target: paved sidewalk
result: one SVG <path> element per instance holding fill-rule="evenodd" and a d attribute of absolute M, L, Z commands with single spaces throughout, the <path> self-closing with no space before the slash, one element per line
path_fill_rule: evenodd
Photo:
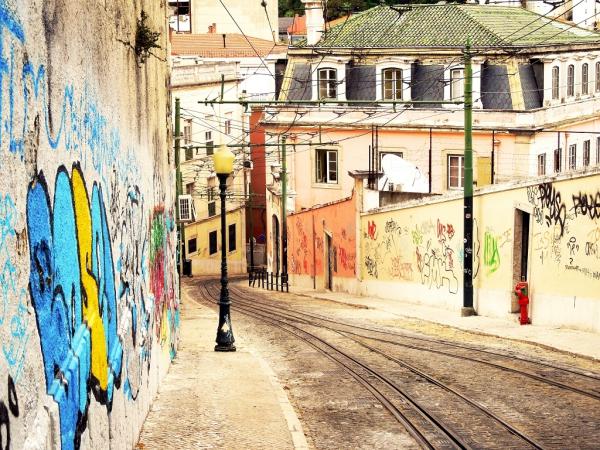
<path fill-rule="evenodd" d="M 533 325 L 521 326 L 509 316 L 505 319 L 480 316 L 460 317 L 461 312 L 398 300 L 356 296 L 339 292 L 293 289 L 293 293 L 310 297 L 324 299 L 378 310 L 404 317 L 415 318 L 481 334 L 492 335 L 525 342 L 531 342 L 544 346 L 595 359 L 600 360 L 600 334 L 589 332 L 557 327 Z"/>
<path fill-rule="evenodd" d="M 236 353 L 214 353 L 215 338 L 218 319 L 216 312 L 191 300 L 184 286 L 181 305 L 182 313 L 179 350 L 178 354 L 162 384 L 143 427 L 136 449 L 201 449 L 218 448 L 231 450 L 242 449 L 308 449 L 300 423 L 283 389 L 277 380 L 274 373 L 263 359 L 236 336 Z"/>

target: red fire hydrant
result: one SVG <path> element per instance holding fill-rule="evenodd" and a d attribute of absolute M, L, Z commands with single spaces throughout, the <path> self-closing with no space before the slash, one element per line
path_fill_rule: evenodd
<path fill-rule="evenodd" d="M 518 302 L 520 306 L 520 325 L 530 324 L 531 322 L 528 316 L 528 306 L 529 302 L 528 293 L 528 283 L 524 281 L 516 283 L 515 289 L 515 293 L 518 297 Z"/>

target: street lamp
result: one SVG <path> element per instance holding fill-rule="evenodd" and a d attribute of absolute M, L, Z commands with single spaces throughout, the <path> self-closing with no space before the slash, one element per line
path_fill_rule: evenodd
<path fill-rule="evenodd" d="M 222 252 L 221 265 L 221 290 L 219 304 L 219 322 L 217 331 L 215 351 L 224 352 L 236 351 L 234 344 L 235 340 L 233 335 L 230 316 L 230 303 L 228 287 L 226 251 L 226 208 L 225 204 L 226 190 L 226 182 L 233 169 L 234 154 L 225 145 L 221 145 L 218 150 L 214 153 L 213 158 L 215 171 L 219 180 L 219 184 L 221 205 L 221 248 Z"/>

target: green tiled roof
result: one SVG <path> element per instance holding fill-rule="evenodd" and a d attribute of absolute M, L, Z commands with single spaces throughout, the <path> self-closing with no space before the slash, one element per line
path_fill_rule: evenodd
<path fill-rule="evenodd" d="M 318 43 L 316 47 L 361 48 L 436 47 L 463 47 L 470 36 L 473 47 L 499 46 L 504 47 L 531 47 L 537 45 L 553 45 L 583 43 L 600 43 L 600 34 L 546 18 L 536 13 L 517 7 L 468 4 L 440 4 L 435 5 L 387 6 L 378 6 L 353 16 L 346 21 L 330 29 Z"/>

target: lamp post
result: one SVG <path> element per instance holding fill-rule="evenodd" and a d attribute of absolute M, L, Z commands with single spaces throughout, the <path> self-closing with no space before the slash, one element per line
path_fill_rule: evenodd
<path fill-rule="evenodd" d="M 226 246 L 227 242 L 226 235 L 226 208 L 225 204 L 226 190 L 226 182 L 233 169 L 234 154 L 224 145 L 220 145 L 218 151 L 213 154 L 214 167 L 219 181 L 221 208 L 221 248 L 222 252 L 221 265 L 221 290 L 219 304 L 219 322 L 217 331 L 215 351 L 224 352 L 229 352 L 237 350 L 234 345 L 235 340 L 233 335 L 230 316 L 230 303 L 228 287 L 227 268 L 227 262 L 226 258 L 227 250 Z"/>

